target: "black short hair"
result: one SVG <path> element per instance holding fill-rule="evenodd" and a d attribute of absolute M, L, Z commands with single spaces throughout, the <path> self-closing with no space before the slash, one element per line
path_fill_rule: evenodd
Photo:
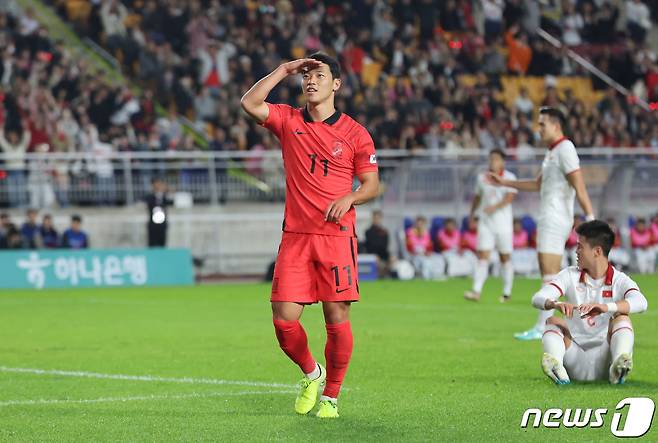
<path fill-rule="evenodd" d="M 576 233 L 581 236 L 585 237 L 590 246 L 594 247 L 597 246 L 601 247 L 605 256 L 607 257 L 615 241 L 615 233 L 606 222 L 599 220 L 595 220 L 583 223 L 576 228 Z"/>
<path fill-rule="evenodd" d="M 71 217 L 71 221 L 81 223 L 82 221 L 82 220 L 81 216 L 76 214 Z"/>
<path fill-rule="evenodd" d="M 566 120 L 564 114 L 558 108 L 546 106 L 539 109 L 539 114 L 547 115 L 553 120 L 558 122 L 563 130 L 563 132 L 566 128 Z"/>
<path fill-rule="evenodd" d="M 489 156 L 491 156 L 493 154 L 497 154 L 504 160 L 505 160 L 507 156 L 505 152 L 501 149 L 495 148 L 497 149 L 493 149 L 489 152 Z"/>
<path fill-rule="evenodd" d="M 333 79 L 341 79 L 341 70 L 339 62 L 334 58 L 325 53 L 321 52 L 316 52 L 307 57 L 316 60 L 328 65 L 330 69 Z"/>

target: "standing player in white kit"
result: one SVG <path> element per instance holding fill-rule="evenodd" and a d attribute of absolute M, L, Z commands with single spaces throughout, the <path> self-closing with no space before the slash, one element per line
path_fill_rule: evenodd
<path fill-rule="evenodd" d="M 577 229 L 578 241 L 576 250 L 578 265 L 563 269 L 550 284 L 545 286 L 533 296 L 532 303 L 539 310 L 559 309 L 565 318 L 552 317 L 548 319 L 542 341 L 543 347 L 542 368 L 546 375 L 557 384 L 568 384 L 571 380 L 590 381 L 608 379 L 611 384 L 622 384 L 633 367 L 634 330 L 629 315 L 646 311 L 647 301 L 636 283 L 624 273 L 615 269 L 608 261 L 608 255 L 616 236 L 607 223 L 597 220 L 581 224 Z"/>
<path fill-rule="evenodd" d="M 537 229 L 537 245 L 538 259 L 543 286 L 549 284 L 560 270 L 565 244 L 572 229 L 574 210 L 574 201 L 576 197 L 586 216 L 587 221 L 594 220 L 592 205 L 586 189 L 576 149 L 573 143 L 564 136 L 563 130 L 565 119 L 559 108 L 545 107 L 539 109 L 538 123 L 541 140 L 548 148 L 542 164 L 541 174 L 535 180 L 506 180 L 494 174 L 489 174 L 490 182 L 503 186 L 514 188 L 521 191 L 540 191 L 540 210 Z M 538 340 L 542 338 L 547 319 L 552 316 L 553 310 L 541 311 L 535 326 L 525 332 L 514 334 L 515 338 L 522 340 Z"/>
<path fill-rule="evenodd" d="M 490 253 L 496 248 L 500 256 L 501 270 L 503 281 L 503 294 L 499 301 L 504 302 L 509 300 L 513 284 L 514 270 L 512 266 L 511 257 L 513 246 L 513 216 L 511 204 L 518 190 L 512 188 L 508 188 L 492 185 L 487 178 L 487 173 L 483 172 L 477 176 L 476 193 L 472 203 L 470 216 L 474 217 L 479 214 L 477 238 L 477 249 L 478 261 L 473 276 L 473 285 L 472 290 L 466 292 L 464 296 L 467 300 L 478 301 L 484 284 L 488 276 Z M 506 180 L 516 180 L 516 176 L 512 172 L 505 170 L 505 155 L 502 150 L 494 149 L 489 154 L 489 171 Z"/>

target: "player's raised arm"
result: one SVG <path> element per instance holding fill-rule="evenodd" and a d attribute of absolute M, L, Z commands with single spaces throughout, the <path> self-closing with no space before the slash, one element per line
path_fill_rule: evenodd
<path fill-rule="evenodd" d="M 241 105 L 246 113 L 259 123 L 265 122 L 269 115 L 269 109 L 265 100 L 273 88 L 281 81 L 285 78 L 290 75 L 300 74 L 304 68 L 315 69 L 322 63 L 317 60 L 307 58 L 296 60 L 282 64 L 269 74 L 253 85 L 244 95 L 241 99 Z"/>
<path fill-rule="evenodd" d="M 502 186 L 509 187 L 519 190 L 519 191 L 536 192 L 540 191 L 541 185 L 541 174 L 537 176 L 534 180 L 511 180 L 505 179 L 493 173 L 490 172 L 486 175 L 491 184 L 498 186 Z"/>
<path fill-rule="evenodd" d="M 594 220 L 593 208 L 585 185 L 583 175 L 580 169 L 579 169 L 566 175 L 567 180 L 574 189 L 576 193 L 576 197 L 586 216 L 587 221 Z"/>

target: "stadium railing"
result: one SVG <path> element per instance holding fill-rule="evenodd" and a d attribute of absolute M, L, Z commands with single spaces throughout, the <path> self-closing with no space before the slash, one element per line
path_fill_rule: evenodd
<path fill-rule="evenodd" d="M 16 169 L 16 157 L 0 152 L 0 206 L 51 206 L 55 205 L 106 206 L 132 205 L 150 192 L 151 180 L 156 177 L 164 179 L 172 191 L 188 193 L 195 204 L 216 204 L 228 202 L 280 202 L 284 200 L 285 177 L 279 149 L 263 151 L 234 151 L 226 152 L 194 151 L 78 153 L 27 153 L 23 169 Z M 480 150 L 464 150 L 456 154 L 443 152 L 387 150 L 377 152 L 382 180 L 386 187 L 382 199 L 405 206 L 415 203 L 425 204 L 449 200 L 454 202 L 467 200 L 476 174 L 486 163 L 486 153 Z M 589 187 L 603 187 L 612 179 L 617 187 L 622 185 L 622 170 L 641 171 L 632 175 L 626 190 L 630 198 L 650 195 L 658 184 L 658 148 L 580 148 L 579 152 L 586 172 L 585 176 Z M 508 160 L 509 168 L 523 178 L 536 174 L 545 150 L 525 152 L 522 160 Z M 463 212 L 457 204 L 456 213 Z"/>

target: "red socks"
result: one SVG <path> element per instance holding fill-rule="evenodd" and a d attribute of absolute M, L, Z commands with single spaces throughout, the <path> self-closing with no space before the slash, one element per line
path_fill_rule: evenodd
<path fill-rule="evenodd" d="M 316 363 L 308 347 L 307 338 L 305 331 L 299 321 L 287 321 L 274 319 L 273 321 L 277 338 L 281 348 L 291 360 L 297 364 L 305 374 L 311 373 L 316 367 Z"/>
<path fill-rule="evenodd" d="M 344 322 L 336 324 L 326 324 L 327 336 L 327 340 L 325 350 L 326 366 L 327 374 L 326 385 L 322 395 L 333 398 L 337 398 L 350 360 L 353 348 L 353 337 L 349 320 Z"/>
<path fill-rule="evenodd" d="M 325 349 L 326 367 L 327 372 L 326 385 L 322 395 L 333 398 L 337 398 L 350 360 L 353 348 L 353 339 L 350 322 L 346 321 L 338 324 L 326 324 L 327 340 Z M 306 334 L 299 321 L 274 320 L 273 321 L 277 338 L 281 348 L 291 360 L 297 364 L 306 375 L 316 369 L 316 362 L 312 356 L 308 346 Z"/>

